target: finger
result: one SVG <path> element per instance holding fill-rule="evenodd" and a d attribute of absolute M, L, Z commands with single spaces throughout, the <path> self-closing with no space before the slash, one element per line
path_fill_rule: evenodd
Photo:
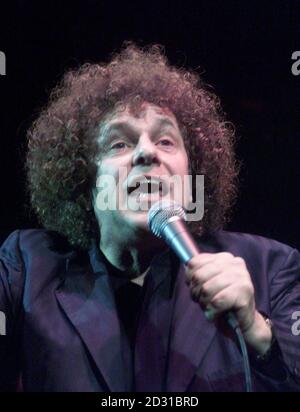
<path fill-rule="evenodd" d="M 192 258 L 187 264 L 187 268 L 191 270 L 196 269 L 194 268 L 199 268 L 209 262 L 215 260 L 216 256 L 216 254 L 206 253 L 200 253 Z"/>
<path fill-rule="evenodd" d="M 217 275 L 202 284 L 192 284 L 191 288 L 192 296 L 200 303 L 205 305 L 209 303 L 218 293 L 232 285 L 232 279 L 224 276 L 222 275 Z"/>
<path fill-rule="evenodd" d="M 188 270 L 186 274 L 187 278 L 187 284 L 194 284 L 192 285 L 204 284 L 205 282 L 221 273 L 222 269 L 222 268 L 217 262 L 213 261 L 210 262 L 208 262 L 205 266 L 192 270 Z"/>
<path fill-rule="evenodd" d="M 210 302 L 210 304 L 214 309 L 216 314 L 220 314 L 224 312 L 228 311 L 234 308 L 235 307 L 235 303 L 237 299 L 236 293 L 236 289 L 234 287 L 230 286 L 229 287 L 224 289 L 220 292 L 216 294 Z"/>
<path fill-rule="evenodd" d="M 218 260 L 223 262 L 227 262 L 234 259 L 235 257 L 232 253 L 226 252 L 221 252 L 217 253 L 200 253 L 195 256 L 188 262 L 188 266 L 191 267 L 200 264 L 200 265 L 205 264 L 209 261 L 214 260 Z"/>
<path fill-rule="evenodd" d="M 218 253 L 213 253 L 215 254 L 207 253 L 201 253 L 196 256 L 195 256 L 188 262 L 187 267 L 188 270 L 193 271 L 199 269 L 208 264 L 213 262 L 217 262 L 220 264 L 225 265 L 227 261 L 228 262 L 234 260 L 235 257 L 230 253 L 226 252 L 222 252 Z"/>

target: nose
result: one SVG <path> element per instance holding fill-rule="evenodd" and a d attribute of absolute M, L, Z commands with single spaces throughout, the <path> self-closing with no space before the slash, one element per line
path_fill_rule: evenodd
<path fill-rule="evenodd" d="M 141 136 L 137 145 L 134 152 L 132 162 L 133 166 L 141 165 L 144 166 L 149 166 L 153 164 L 153 163 L 158 164 L 160 163 L 156 147 L 148 136 Z"/>

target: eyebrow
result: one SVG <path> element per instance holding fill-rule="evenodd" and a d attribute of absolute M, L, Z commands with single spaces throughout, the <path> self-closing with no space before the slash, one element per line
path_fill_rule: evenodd
<path fill-rule="evenodd" d="M 129 133 L 136 132 L 137 129 L 127 121 L 119 120 L 120 121 L 116 121 L 111 124 L 107 126 L 107 128 L 104 127 L 103 134 L 100 139 L 103 141 L 109 136 L 109 134 L 115 130 L 121 130 L 129 134 Z M 153 127 L 153 134 L 156 134 L 159 130 L 160 128 L 165 127 L 171 127 L 175 129 L 177 129 L 174 123 L 171 119 L 163 117 L 158 120 L 157 120 Z"/>

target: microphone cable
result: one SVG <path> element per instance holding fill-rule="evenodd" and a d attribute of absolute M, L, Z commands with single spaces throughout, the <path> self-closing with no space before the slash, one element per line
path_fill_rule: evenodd
<path fill-rule="evenodd" d="M 228 312 L 227 314 L 226 312 L 226 318 L 227 322 L 234 332 L 238 341 L 238 343 L 242 353 L 243 363 L 244 374 L 245 378 L 245 382 L 246 392 L 253 392 L 250 365 L 247 347 L 241 330 L 237 321 L 236 317 L 232 312 Z"/>

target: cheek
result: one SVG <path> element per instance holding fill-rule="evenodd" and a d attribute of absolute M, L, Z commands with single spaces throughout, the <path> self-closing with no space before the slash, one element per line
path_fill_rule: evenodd
<path fill-rule="evenodd" d="M 116 181 L 116 182 L 124 180 L 127 176 L 129 171 L 130 160 L 130 156 L 123 155 L 125 156 L 121 156 L 114 158 L 107 158 L 103 160 L 99 163 L 98 170 L 98 174 L 101 175 L 109 175 L 114 177 Z"/>
<path fill-rule="evenodd" d="M 180 166 L 181 168 L 181 173 L 180 173 L 183 179 L 184 204 L 186 207 L 190 201 L 191 203 L 192 199 L 192 183 L 190 174 L 188 157 L 186 154 L 181 160 Z"/>
<path fill-rule="evenodd" d="M 107 161 L 103 161 L 105 162 L 102 162 L 98 169 L 98 178 L 101 179 L 113 179 L 116 185 L 117 183 L 118 185 L 119 177 L 119 170 L 118 165 L 115 165 L 114 163 Z"/>
<path fill-rule="evenodd" d="M 172 176 L 177 176 L 172 179 L 173 184 L 175 200 L 187 207 L 192 200 L 191 180 L 189 171 L 189 165 L 188 158 L 186 154 L 181 153 L 174 157 L 173 157 L 169 164 L 171 165 L 170 172 Z"/>
<path fill-rule="evenodd" d="M 172 159 L 172 168 L 173 174 L 177 174 L 181 176 L 188 175 L 189 173 L 189 164 L 187 155 L 180 155 L 175 158 L 177 159 Z"/>
<path fill-rule="evenodd" d="M 98 198 L 102 199 L 104 194 L 107 196 L 105 197 L 110 199 L 108 201 L 115 205 L 118 205 L 120 200 L 124 198 L 124 193 L 129 170 L 127 167 L 119 165 L 114 162 L 108 160 L 103 162 L 98 169 L 98 181 L 97 179 L 98 187 Z M 127 194 L 127 188 L 126 191 Z"/>

